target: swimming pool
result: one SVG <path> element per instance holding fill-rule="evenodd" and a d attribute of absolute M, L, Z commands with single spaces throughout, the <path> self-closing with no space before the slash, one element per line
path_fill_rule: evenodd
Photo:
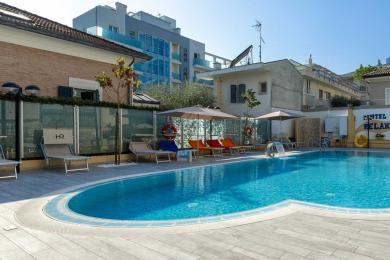
<path fill-rule="evenodd" d="M 383 209 L 390 208 L 390 157 L 388 153 L 379 153 L 343 151 L 305 153 L 291 157 L 253 160 L 191 168 L 136 178 L 131 178 L 113 181 L 81 189 L 57 197 L 46 205 L 45 211 L 48 215 L 58 219 L 72 222 L 92 224 L 95 220 L 109 226 L 105 220 L 112 220 L 123 224 L 123 221 L 163 221 L 207 218 L 212 219 L 216 216 L 235 216 L 239 213 L 273 205 L 288 200 L 293 200 L 346 208 L 369 209 Z"/>

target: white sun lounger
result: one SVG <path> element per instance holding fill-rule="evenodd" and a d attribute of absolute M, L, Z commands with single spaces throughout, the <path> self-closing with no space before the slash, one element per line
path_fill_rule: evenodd
<path fill-rule="evenodd" d="M 150 158 L 154 157 L 157 164 L 161 163 L 162 162 L 169 162 L 171 161 L 170 157 L 171 151 L 154 150 L 150 148 L 150 147 L 147 143 L 143 142 L 129 142 L 129 150 L 133 153 L 134 153 L 136 157 L 136 161 L 138 161 L 138 157 L 141 156 L 149 156 Z M 159 160 L 159 156 L 165 156 L 168 158 L 165 160 Z"/>
<path fill-rule="evenodd" d="M 90 157 L 74 155 L 74 154 L 68 144 L 41 144 L 42 151 L 43 153 L 48 166 L 50 167 L 50 161 L 53 160 L 62 160 L 64 163 L 65 171 L 66 175 L 68 172 L 75 171 L 85 170 L 89 171 L 88 159 L 90 159 Z M 70 169 L 71 165 L 72 164 L 70 163 L 75 161 L 84 161 L 85 163 L 85 167 L 81 168 L 76 168 Z"/>
<path fill-rule="evenodd" d="M 13 178 L 17 179 L 18 178 L 17 171 L 16 167 L 21 163 L 19 161 L 9 160 L 6 159 L 4 153 L 2 146 L 0 144 L 0 167 L 13 166 L 14 170 L 14 174 L 13 175 L 1 176 L 0 175 L 0 179 Z"/>

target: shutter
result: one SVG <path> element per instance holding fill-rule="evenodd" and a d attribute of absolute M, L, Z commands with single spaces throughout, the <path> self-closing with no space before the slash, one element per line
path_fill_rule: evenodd
<path fill-rule="evenodd" d="M 237 103 L 237 86 L 235 85 L 231 85 L 230 88 L 231 99 L 230 100 L 231 103 Z"/>
<path fill-rule="evenodd" d="M 245 101 L 243 97 L 241 96 L 245 94 L 246 90 L 246 86 L 245 84 L 241 84 L 239 85 L 238 98 L 238 102 L 240 103 L 244 103 Z"/>
<path fill-rule="evenodd" d="M 69 98 L 73 97 L 73 89 L 72 87 L 64 86 L 58 86 L 58 97 L 65 97 Z"/>

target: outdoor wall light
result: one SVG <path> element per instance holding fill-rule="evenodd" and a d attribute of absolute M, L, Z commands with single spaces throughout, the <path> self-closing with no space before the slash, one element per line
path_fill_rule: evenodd
<path fill-rule="evenodd" d="M 6 92 L 12 94 L 16 94 L 20 92 L 21 91 L 21 87 L 15 83 L 13 82 L 7 82 L 3 84 L 2 87 Z"/>
<path fill-rule="evenodd" d="M 25 93 L 30 96 L 38 96 L 40 92 L 40 88 L 38 86 L 34 85 L 30 85 L 25 88 Z"/>

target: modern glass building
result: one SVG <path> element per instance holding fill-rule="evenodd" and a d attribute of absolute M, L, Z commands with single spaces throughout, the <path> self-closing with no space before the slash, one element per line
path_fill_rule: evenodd
<path fill-rule="evenodd" d="M 115 8 L 108 6 L 97 6 L 92 9 L 73 19 L 73 27 L 80 30 L 123 44 L 144 52 L 154 58 L 150 61 L 139 64 L 136 64 L 135 68 L 138 73 L 141 80 L 144 85 L 153 84 L 181 84 L 187 81 L 212 86 L 214 82 L 201 80 L 196 78 L 197 73 L 208 71 L 214 68 L 220 68 L 221 63 L 225 65 L 231 61 L 209 54 L 205 53 L 205 44 L 186 37 L 181 35 L 181 30 L 176 25 L 176 21 L 170 17 L 162 16 L 157 17 L 141 11 L 136 13 L 128 12 L 126 5 L 117 2 Z M 206 55 L 211 56 L 213 63 L 206 59 Z"/>

